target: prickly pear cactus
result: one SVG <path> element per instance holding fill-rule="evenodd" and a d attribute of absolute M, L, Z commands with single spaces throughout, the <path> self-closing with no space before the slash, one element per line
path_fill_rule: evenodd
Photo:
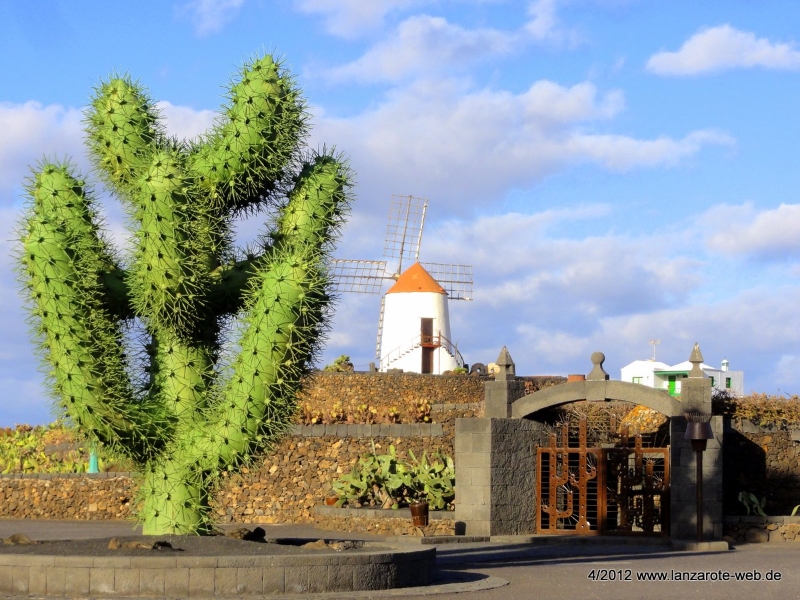
<path fill-rule="evenodd" d="M 159 114 L 143 89 L 125 76 L 100 83 L 85 116 L 87 139 L 96 170 L 127 209 L 133 236 L 129 254 L 121 259 L 101 233 L 91 192 L 67 163 L 45 162 L 34 171 L 28 188 L 29 204 L 20 229 L 20 274 L 28 296 L 32 322 L 57 403 L 89 438 L 134 461 L 142 468 L 138 511 L 146 534 L 201 533 L 210 530 L 208 496 L 217 475 L 243 465 L 256 452 L 267 450 L 289 426 L 297 391 L 322 334 L 329 301 L 326 256 L 347 205 L 350 185 L 347 167 L 331 152 L 303 153 L 306 118 L 303 101 L 291 77 L 269 55 L 247 64 L 230 90 L 229 101 L 215 127 L 197 142 L 183 142 L 168 137 L 159 123 Z M 257 247 L 242 255 L 233 248 L 232 221 L 238 214 L 271 209 L 271 229 Z M 234 322 L 240 335 L 233 355 L 221 338 Z"/>

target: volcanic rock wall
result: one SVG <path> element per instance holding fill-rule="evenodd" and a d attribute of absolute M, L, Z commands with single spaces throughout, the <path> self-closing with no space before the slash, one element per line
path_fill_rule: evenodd
<path fill-rule="evenodd" d="M 360 456 L 371 451 L 373 442 L 378 453 L 386 452 L 392 444 L 402 458 L 411 450 L 418 456 L 437 451 L 453 456 L 453 440 L 456 418 L 480 416 L 483 397 L 483 382 L 476 377 L 460 376 L 444 376 L 319 373 L 311 379 L 304 393 L 328 405 L 379 398 L 396 403 L 410 403 L 425 400 L 432 404 L 431 423 L 364 425 L 334 425 L 296 426 L 294 434 L 288 436 L 271 452 L 240 473 L 223 477 L 212 499 L 212 509 L 216 522 L 276 523 L 281 522 L 321 522 L 326 519 L 315 514 L 312 507 L 322 503 L 330 491 L 332 481 L 351 469 Z M 123 519 L 131 516 L 132 499 L 136 492 L 134 480 L 126 473 L 105 473 L 94 475 L 0 475 L 0 518 L 89 519 Z M 348 528 L 357 524 L 337 516 L 330 524 L 348 522 Z M 438 530 L 451 527 L 451 523 L 437 523 Z"/>

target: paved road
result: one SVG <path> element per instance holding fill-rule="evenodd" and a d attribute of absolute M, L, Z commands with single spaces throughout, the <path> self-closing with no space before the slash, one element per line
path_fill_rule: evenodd
<path fill-rule="evenodd" d="M 496 600 L 543 600 L 547 599 L 616 600 L 632 598 L 691 600 L 743 598 L 766 599 L 800 599 L 800 544 L 744 545 L 724 553 L 675 552 L 661 548 L 637 547 L 606 547 L 571 549 L 565 548 L 504 548 L 502 557 L 493 557 L 489 548 L 464 551 L 439 547 L 439 565 L 502 578 L 510 581 L 508 586 L 466 595 L 448 594 L 436 596 L 437 600 L 465 599 Z M 762 581 L 636 581 L 646 573 L 694 572 L 696 577 L 719 577 L 721 573 L 747 573 L 752 577 L 754 570 L 762 576 Z M 613 575 L 627 577 L 630 572 L 630 581 L 592 581 L 588 576 L 599 569 L 613 570 Z M 781 581 L 765 581 L 765 577 L 769 571 L 780 573 Z"/>
<path fill-rule="evenodd" d="M 546 600 L 552 599 L 621 600 L 629 598 L 644 598 L 648 600 L 767 599 L 800 599 L 800 543 L 742 545 L 728 552 L 708 553 L 676 552 L 662 546 L 539 546 L 497 542 L 476 544 L 444 544 L 437 546 L 438 564 L 442 570 L 462 579 L 462 583 L 452 583 L 431 588 L 376 593 L 326 594 L 314 595 L 318 600 L 340 598 L 385 598 L 395 596 L 441 600 Z M 136 534 L 130 523 L 93 521 L 25 521 L 0 519 L 0 538 L 20 531 L 35 539 L 84 538 Z M 640 581 L 646 572 L 670 574 L 674 572 L 702 574 L 707 578 L 738 574 L 761 575 L 761 581 Z M 305 525 L 267 525 L 268 537 L 332 537 L 343 534 L 324 531 Z M 471 591 L 488 577 L 500 578 L 509 582 L 504 586 L 482 591 Z M 588 578 L 593 571 L 599 576 L 631 579 L 622 581 L 594 581 Z M 780 573 L 780 581 L 765 579 L 770 571 L 774 579 Z"/>

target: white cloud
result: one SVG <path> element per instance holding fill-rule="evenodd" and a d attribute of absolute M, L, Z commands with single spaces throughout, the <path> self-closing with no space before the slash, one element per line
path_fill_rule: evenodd
<path fill-rule="evenodd" d="M 705 145 L 734 145 L 734 140 L 729 135 L 715 130 L 697 130 L 677 140 L 664 135 L 652 140 L 643 140 L 617 135 L 580 135 L 573 137 L 566 146 L 568 153 L 602 165 L 612 171 L 626 171 L 639 167 L 674 166 L 684 159 L 697 154 Z"/>
<path fill-rule="evenodd" d="M 391 12 L 419 4 L 420 0 L 295 0 L 294 4 L 298 10 L 306 14 L 321 15 L 324 19 L 326 31 L 332 35 L 345 38 L 354 38 L 381 25 L 385 16 Z"/>
<path fill-rule="evenodd" d="M 610 120 L 624 108 L 624 96 L 619 90 L 600 94 L 592 83 L 582 83 L 569 87 L 541 80 L 519 94 L 504 91 L 476 90 L 453 80 L 420 80 L 405 88 L 391 90 L 382 104 L 351 118 L 333 118 L 319 111 L 311 137 L 315 144 L 330 140 L 347 149 L 362 185 L 368 189 L 408 190 L 408 182 L 413 181 L 416 189 L 451 206 L 494 200 L 510 187 L 525 187 L 560 169 L 580 163 L 593 163 L 615 171 L 675 164 L 694 155 L 706 146 L 733 143 L 729 136 L 714 131 L 694 131 L 679 139 L 664 136 L 649 140 L 617 135 L 592 133 L 592 126 Z"/>
<path fill-rule="evenodd" d="M 750 68 L 759 67 L 771 69 L 790 70 L 800 70 L 800 53 L 792 43 L 776 43 L 764 38 L 757 38 L 754 33 L 738 30 L 727 24 L 715 27 L 703 29 L 687 40 L 676 53 L 664 51 L 655 54 L 648 60 L 647 70 L 660 75 L 693 75 L 711 72 L 718 72 L 738 68 Z"/>
<path fill-rule="evenodd" d="M 713 232 L 708 237 L 707 243 L 710 249 L 728 255 L 749 255 L 754 258 L 773 259 L 800 258 L 800 204 L 781 204 L 775 209 L 757 210 L 751 202 L 736 206 L 724 205 L 715 207 L 707 212 L 702 220 L 711 226 Z"/>
<path fill-rule="evenodd" d="M 555 0 L 540 0 L 531 4 L 529 10 L 532 20 L 519 29 L 508 31 L 490 28 L 467 28 L 450 22 L 443 17 L 424 14 L 411 16 L 399 23 L 394 31 L 376 44 L 355 61 L 327 71 L 324 76 L 336 81 L 350 80 L 359 81 L 385 81 L 396 82 L 407 78 L 444 71 L 451 75 L 453 69 L 462 69 L 474 63 L 519 51 L 531 42 L 574 45 L 579 41 L 576 34 L 556 28 Z"/>
<path fill-rule="evenodd" d="M 0 195 L 4 196 L 20 186 L 29 173 L 29 165 L 33 165 L 43 157 L 62 159 L 66 157 L 73 157 L 82 164 L 83 150 L 81 146 L 82 134 L 82 113 L 77 109 L 54 104 L 45 106 L 38 102 L 30 101 L 23 104 L 0 103 L 0 174 Z"/>
<path fill-rule="evenodd" d="M 557 9 L 558 0 L 538 0 L 531 3 L 528 10 L 531 20 L 525 24 L 524 29 L 534 40 L 572 47 L 578 44 L 581 40 L 581 36 L 572 30 L 566 30 L 558 28 Z"/>
<path fill-rule="evenodd" d="M 180 12 L 188 13 L 198 35 L 202 37 L 221 31 L 224 26 L 235 19 L 244 3 L 244 0 L 191 0 L 181 7 Z"/>
<path fill-rule="evenodd" d="M 211 128 L 217 115 L 216 111 L 208 110 L 198 110 L 183 106 L 174 105 L 167 101 L 159 101 L 156 105 L 168 133 L 181 139 L 188 139 L 195 138 Z"/>
<path fill-rule="evenodd" d="M 335 80 L 372 81 L 376 80 L 397 81 L 411 74 L 416 75 L 422 72 L 432 72 L 442 68 L 462 66 L 493 55 L 506 54 L 515 48 L 515 36 L 491 29 L 480 29 L 468 30 L 450 23 L 444 18 L 425 15 L 416 15 L 400 23 L 395 34 L 374 46 L 356 61 L 332 70 L 328 76 Z"/>

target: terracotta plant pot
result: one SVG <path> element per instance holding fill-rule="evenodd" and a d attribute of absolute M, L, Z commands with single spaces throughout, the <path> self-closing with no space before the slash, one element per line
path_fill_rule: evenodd
<path fill-rule="evenodd" d="M 428 525 L 429 507 L 428 502 L 424 501 L 409 505 L 412 517 L 412 522 L 415 527 L 423 527 Z"/>

